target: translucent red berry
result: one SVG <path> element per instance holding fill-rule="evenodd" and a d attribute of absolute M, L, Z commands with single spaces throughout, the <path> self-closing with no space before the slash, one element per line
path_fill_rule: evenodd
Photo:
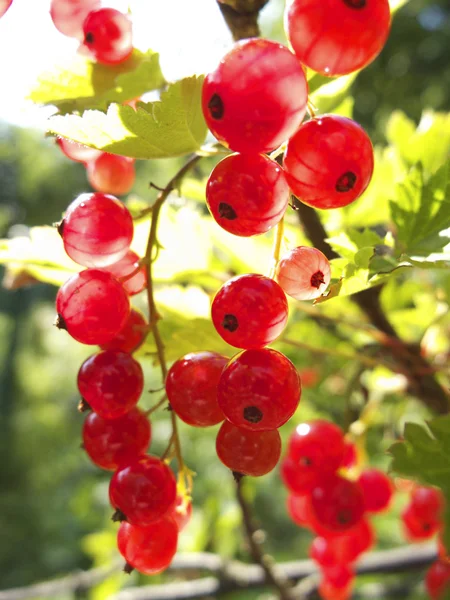
<path fill-rule="evenodd" d="M 128 318 L 130 311 L 130 303 L 129 298 L 120 282 L 108 273 L 93 269 L 89 269 L 73 275 L 59 290 L 56 299 L 56 308 L 58 315 L 56 322 L 58 328 L 67 330 L 72 337 L 81 343 L 93 345 L 100 345 L 111 341 L 123 328 Z"/>
<path fill-rule="evenodd" d="M 274 280 L 262 275 L 252 274 L 236 276 L 223 285 L 217 293 L 212 303 L 211 314 L 213 323 L 217 331 L 226 342 L 233 346 L 246 349 L 263 347 L 273 342 L 281 333 L 286 325 L 288 317 L 288 305 L 286 297 L 282 289 Z"/>
<path fill-rule="evenodd" d="M 102 269 L 114 275 L 122 284 L 127 293 L 131 296 L 139 293 L 145 289 L 147 285 L 147 274 L 145 265 L 139 266 L 140 257 L 133 251 L 128 249 L 128 252 L 118 261 Z"/>
<path fill-rule="evenodd" d="M 352 587 L 351 583 L 347 588 L 336 588 L 331 582 L 326 579 L 323 579 L 320 584 L 318 590 L 320 597 L 324 600 L 350 600 L 352 593 Z"/>
<path fill-rule="evenodd" d="M 101 151 L 73 142 L 64 138 L 58 137 L 56 140 L 58 145 L 66 157 L 74 161 L 79 162 L 85 164 L 96 159 L 100 154 L 101 156 Z"/>
<path fill-rule="evenodd" d="M 331 277 L 330 264 L 328 260 L 323 253 L 316 249 L 304 246 L 300 246 L 283 255 L 277 266 L 276 273 L 276 277 L 279 284 L 286 294 L 298 300 L 311 300 L 319 297 L 324 293 L 330 282 Z"/>
<path fill-rule="evenodd" d="M 412 491 L 410 499 L 410 505 L 416 516 L 420 519 L 432 519 L 441 520 L 445 502 L 442 492 L 437 488 L 422 486 L 417 486 Z"/>
<path fill-rule="evenodd" d="M 131 215 L 125 205 L 113 196 L 99 193 L 82 194 L 70 204 L 58 228 L 59 233 L 62 237 L 65 251 L 71 259 L 81 265 L 89 267 L 104 267 L 112 264 L 124 257 L 128 250 L 133 237 L 133 223 Z"/>
<path fill-rule="evenodd" d="M 389 477 L 382 472 L 376 469 L 366 469 L 361 474 L 358 480 L 359 483 L 363 492 L 366 511 L 374 513 L 382 512 L 388 508 L 392 498 L 393 492 L 393 486 Z"/>
<path fill-rule="evenodd" d="M 171 407 L 183 421 L 193 426 L 204 427 L 214 425 L 224 420 L 224 415 L 218 404 L 217 393 L 217 387 L 222 372 L 229 359 L 217 353 L 204 351 L 188 354 L 176 361 L 169 370 L 166 381 L 166 391 Z"/>
<path fill-rule="evenodd" d="M 82 397 L 97 414 L 105 419 L 116 419 L 124 415 L 136 405 L 142 393 L 144 381 L 142 367 L 132 356 L 124 352 L 108 351 L 101 352 L 90 357 L 83 363 L 78 373 L 78 388 Z"/>
<path fill-rule="evenodd" d="M 319 209 L 328 209 L 346 206 L 357 199 L 366 189 L 371 179 L 374 166 L 373 148 L 370 139 L 362 127 L 350 119 L 336 115 L 325 115 L 309 121 L 300 127 L 298 131 L 288 142 L 283 164 L 287 180 L 292 191 L 302 202 Z"/>
<path fill-rule="evenodd" d="M 223 58 L 218 68 L 206 76 L 203 87 L 203 112 L 208 126 L 217 139 L 236 152 L 253 153 L 264 153 L 273 150 L 290 137 L 296 130 L 302 121 L 305 113 L 308 93 L 306 79 L 302 68 L 296 57 L 284 45 L 264 39 L 253 38 L 237 42 L 234 46 Z"/>
<path fill-rule="evenodd" d="M 323 0 L 319 2 L 306 2 L 302 0 L 294 0 L 287 9 L 285 21 L 287 34 L 294 51 L 302 63 L 313 70 L 329 76 L 342 75 L 350 73 L 366 66 L 373 61 L 382 49 L 388 37 L 390 26 L 390 10 L 388 0 Z"/>
<path fill-rule="evenodd" d="M 150 422 L 145 413 L 135 408 L 118 419 L 104 419 L 93 411 L 88 415 L 83 426 L 83 445 L 92 462 L 104 469 L 111 470 L 117 469 L 121 463 L 129 462 L 137 456 L 146 452 L 149 446 L 151 437 L 151 429 Z"/>
<path fill-rule="evenodd" d="M 82 40 L 83 38 L 83 24 L 85 19 L 90 12 L 100 6 L 100 0 L 51 0 L 50 15 L 55 26 L 62 34 Z"/>
<path fill-rule="evenodd" d="M 310 498 L 306 495 L 297 495 L 290 493 L 287 498 L 286 506 L 288 514 L 294 523 L 301 527 L 308 528 L 311 526 L 310 519 L 311 515 Z"/>
<path fill-rule="evenodd" d="M 124 522 L 120 524 L 117 541 L 119 551 L 129 566 L 146 575 L 153 575 L 164 571 L 170 564 L 177 550 L 178 536 L 178 528 L 173 518 L 165 518 L 146 526 L 139 526 Z"/>
<path fill-rule="evenodd" d="M 406 539 L 412 542 L 429 539 L 435 535 L 439 530 L 441 526 L 441 520 L 434 516 L 424 517 L 418 516 L 413 507 L 414 506 L 408 505 L 401 514 L 403 528 Z"/>
<path fill-rule="evenodd" d="M 192 505 L 191 501 L 182 495 L 178 494 L 176 500 L 176 502 L 172 510 L 168 513 L 170 517 L 174 520 L 177 525 L 179 531 L 182 531 L 190 521 L 192 514 Z"/>
<path fill-rule="evenodd" d="M 236 426 L 257 431 L 266 431 L 279 428 L 293 415 L 299 403 L 301 394 L 301 385 L 298 373 L 291 361 L 279 352 L 272 349 L 264 349 L 246 350 L 234 356 L 225 368 L 220 378 L 218 388 L 218 402 L 227 419 Z"/>
<path fill-rule="evenodd" d="M 118 195 L 118 196 L 126 194 L 132 189 L 135 179 L 135 171 L 134 160 L 126 157 L 106 153 L 102 153 L 96 159 L 88 163 L 87 168 L 87 174 L 88 180 L 93 189 L 101 193 Z"/>
<path fill-rule="evenodd" d="M 353 583 L 355 576 L 354 572 L 349 565 L 347 565 L 341 562 L 336 563 L 336 564 L 325 567 L 322 571 L 323 579 L 333 587 L 339 590 L 346 589 Z"/>
<path fill-rule="evenodd" d="M 311 544 L 309 552 L 310 558 L 322 567 L 330 567 L 336 565 L 338 562 L 338 558 L 332 546 L 330 539 L 319 536 L 314 538 Z"/>
<path fill-rule="evenodd" d="M 257 477 L 267 474 L 277 465 L 281 452 L 281 439 L 277 430 L 267 431 L 252 431 L 236 427 L 232 423 L 225 421 L 218 432 L 216 440 L 216 448 L 217 454 L 222 463 L 234 472 Z"/>
<path fill-rule="evenodd" d="M 329 547 L 336 557 L 336 562 L 340 562 L 343 564 L 350 564 L 357 560 L 361 555 L 372 547 L 375 541 L 375 534 L 372 526 L 368 520 L 363 518 L 353 527 L 341 535 L 331 537 L 327 539 Z"/>
<path fill-rule="evenodd" d="M 343 459 L 341 465 L 344 468 L 348 469 L 353 467 L 357 464 L 358 460 L 358 455 L 356 446 L 352 441 L 345 440 L 345 447 Z"/>
<path fill-rule="evenodd" d="M 450 564 L 439 560 L 434 562 L 428 570 L 425 577 L 425 587 L 430 597 L 434 600 L 444 600 L 450 592 Z"/>
<path fill-rule="evenodd" d="M 99 8 L 101 9 L 91 11 L 86 18 L 83 24 L 84 40 L 84 44 L 96 60 L 101 63 L 108 64 L 117 64 L 126 60 L 131 54 L 133 50 L 132 35 L 132 25 L 127 15 L 111 8 Z"/>
<path fill-rule="evenodd" d="M 360 521 L 364 512 L 364 498 L 360 487 L 358 483 L 346 479 L 336 474 L 331 475 L 323 478 L 311 491 L 311 503 L 312 511 L 322 527 L 330 531 L 330 533 L 339 533 L 350 529 Z"/>
<path fill-rule="evenodd" d="M 130 312 L 129 316 L 123 327 L 111 341 L 101 345 L 102 350 L 108 350 L 121 351 L 131 353 L 137 349 L 144 341 L 148 332 L 148 323 L 143 314 L 139 311 L 133 308 Z"/>
<path fill-rule="evenodd" d="M 235 235 L 247 237 L 267 232 L 279 222 L 285 213 L 288 204 L 290 192 L 283 170 L 279 164 L 265 155 L 255 154 L 233 154 L 225 158 L 218 163 L 211 173 L 206 188 L 206 199 L 209 210 L 216 221 L 223 229 Z"/>

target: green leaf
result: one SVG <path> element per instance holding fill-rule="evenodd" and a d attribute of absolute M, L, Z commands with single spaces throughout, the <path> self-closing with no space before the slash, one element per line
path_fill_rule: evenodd
<path fill-rule="evenodd" d="M 92 62 L 86 58 L 78 56 L 68 65 L 57 68 L 40 76 L 37 84 L 30 94 L 30 99 L 37 104 L 56 105 L 61 113 L 81 112 L 87 109 L 96 109 L 105 110 L 111 102 L 121 103 L 125 101 L 137 98 L 149 91 L 161 88 L 165 82 L 159 64 L 159 55 L 149 49 L 145 54 L 135 50 L 132 55 L 127 61 L 118 65 L 107 66 Z"/>
<path fill-rule="evenodd" d="M 98 111 L 87 111 L 81 116 L 72 115 L 51 117 L 49 121 L 49 131 L 83 144 L 111 153 L 142 159 L 166 158 L 184 155 L 199 150 L 206 136 L 207 130 L 201 107 L 201 95 L 203 76 L 193 76 L 171 84 L 158 101 L 147 103 L 138 103 L 136 112 L 132 107 L 115 104 L 111 104 L 106 114 Z"/>
<path fill-rule="evenodd" d="M 320 113 L 328 113 L 339 107 L 348 96 L 350 88 L 359 73 L 357 72 L 348 75 L 332 79 L 317 75 L 309 82 L 310 87 L 317 88 L 310 95 L 313 105 L 317 108 Z M 320 77 L 320 81 L 315 79 Z"/>

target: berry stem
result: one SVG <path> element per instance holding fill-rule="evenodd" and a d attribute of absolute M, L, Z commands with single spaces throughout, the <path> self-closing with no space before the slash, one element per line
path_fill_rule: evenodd
<path fill-rule="evenodd" d="M 276 227 L 275 231 L 275 235 L 271 262 L 270 269 L 268 277 L 273 279 L 275 276 L 276 268 L 280 259 L 281 249 L 283 239 L 284 229 L 284 216 L 279 222 Z"/>

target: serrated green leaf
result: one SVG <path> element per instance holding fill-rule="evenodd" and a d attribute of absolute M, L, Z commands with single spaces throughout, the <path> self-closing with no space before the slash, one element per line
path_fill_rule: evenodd
<path fill-rule="evenodd" d="M 207 130 L 201 107 L 201 94 L 203 77 L 192 76 L 170 85 L 166 91 L 162 93 L 159 101 L 147 103 L 139 103 L 136 112 L 132 107 L 115 104 L 111 104 L 106 114 L 98 111 L 87 111 L 81 116 L 72 115 L 51 117 L 49 121 L 49 131 L 83 144 L 108 152 L 140 159 L 166 158 L 184 155 L 199 150 L 206 136 Z"/>
<path fill-rule="evenodd" d="M 349 90 L 359 72 L 355 72 L 348 75 L 332 79 L 326 78 L 317 74 L 310 84 L 314 86 L 318 86 L 314 92 L 310 93 L 310 97 L 313 104 L 317 108 L 320 113 L 327 113 L 331 112 L 340 105 L 348 96 Z M 321 78 L 320 83 L 314 81 L 316 77 Z M 322 78 L 326 80 L 324 82 Z"/>
<path fill-rule="evenodd" d="M 128 60 L 121 64 L 108 66 L 95 63 L 84 57 L 78 56 L 68 65 L 56 68 L 50 72 L 43 73 L 29 96 L 32 101 L 38 104 L 57 106 L 61 113 L 81 112 L 88 109 L 106 110 L 107 106 L 112 102 L 120 103 L 140 97 L 146 92 L 161 88 L 165 82 L 159 64 L 159 55 L 150 50 L 145 53 L 135 50 Z"/>

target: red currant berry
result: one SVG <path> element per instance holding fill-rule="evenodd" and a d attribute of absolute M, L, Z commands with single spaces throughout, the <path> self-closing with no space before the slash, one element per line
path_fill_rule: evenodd
<path fill-rule="evenodd" d="M 266 431 L 276 429 L 288 421 L 295 411 L 299 403 L 301 394 L 301 382 L 297 371 L 289 359 L 279 352 L 272 349 L 264 349 L 246 350 L 234 356 L 225 368 L 220 378 L 218 388 L 218 402 L 220 407 L 228 420 L 238 427 L 260 431 Z"/>
<path fill-rule="evenodd" d="M 437 488 L 422 486 L 416 486 L 411 493 L 410 505 L 418 519 L 428 519 L 441 520 L 445 502 L 442 492 Z"/>
<path fill-rule="evenodd" d="M 439 560 L 434 562 L 427 572 L 425 579 L 425 587 L 430 597 L 434 600 L 443 600 L 450 591 L 450 564 Z"/>
<path fill-rule="evenodd" d="M 294 523 L 301 527 L 308 528 L 311 526 L 310 519 L 311 515 L 310 498 L 306 495 L 296 495 L 290 493 L 288 496 L 286 505 L 288 514 Z"/>
<path fill-rule="evenodd" d="M 365 508 L 366 512 L 378 513 L 386 510 L 389 506 L 393 493 L 393 486 L 389 477 L 382 472 L 376 469 L 367 469 L 363 471 L 358 480 L 364 496 Z"/>
<path fill-rule="evenodd" d="M 112 264 L 124 257 L 128 250 L 133 237 L 133 223 L 131 215 L 128 210 L 118 199 L 113 196 L 97 193 L 82 194 L 73 202 L 69 206 L 58 228 L 64 244 L 64 248 L 69 257 L 80 265 L 91 267 L 104 267 Z"/>
<path fill-rule="evenodd" d="M 157 457 L 144 455 L 121 467 L 114 473 L 110 483 L 109 492 L 111 504 L 125 515 L 128 522 L 135 525 L 144 526 L 161 519 L 173 510 L 176 500 L 176 482 L 174 474 L 166 464 Z"/>
<path fill-rule="evenodd" d="M 301 246 L 292 250 L 281 258 L 277 266 L 276 273 L 276 277 L 279 284 L 285 293 L 298 300 L 309 300 L 317 298 L 321 296 L 329 285 L 331 277 L 330 264 L 327 258 L 318 249 Z"/>
<path fill-rule="evenodd" d="M 238 42 L 223 58 L 217 69 L 206 76 L 203 87 L 203 113 L 209 128 L 218 140 L 236 152 L 255 153 L 264 153 L 273 150 L 290 137 L 302 122 L 306 109 L 308 89 L 303 69 L 295 56 L 283 45 L 264 39 L 252 38 Z"/>
<path fill-rule="evenodd" d="M 78 373 L 78 388 L 82 397 L 97 414 L 104 419 L 116 419 L 124 415 L 136 405 L 142 393 L 144 381 L 142 367 L 132 356 L 124 352 L 108 351 L 101 352 L 90 357 L 83 363 Z"/>
<path fill-rule="evenodd" d="M 236 276 L 223 285 L 214 298 L 211 309 L 212 321 L 217 331 L 226 342 L 233 346 L 246 349 L 263 347 L 272 342 L 280 335 L 286 325 L 288 317 L 288 306 L 285 294 L 279 285 L 273 280 L 262 275 L 252 274 Z"/>
<path fill-rule="evenodd" d="M 301 0 L 294 0 L 287 10 L 285 19 L 287 36 L 297 56 L 304 65 L 327 76 L 344 75 L 365 67 L 377 57 L 386 42 L 390 28 L 390 10 L 388 0 L 324 0 L 318 3 Z"/>
<path fill-rule="evenodd" d="M 131 309 L 129 316 L 124 326 L 113 339 L 106 343 L 101 345 L 101 350 L 109 350 L 120 351 L 130 353 L 134 352 L 143 342 L 148 332 L 148 323 L 142 313 L 135 309 Z"/>
<path fill-rule="evenodd" d="M 0 18 L 5 14 L 11 5 L 12 4 L 12 0 L 0 0 Z"/>
<path fill-rule="evenodd" d="M 338 562 L 345 564 L 350 564 L 357 560 L 361 554 L 365 552 L 371 548 L 375 541 L 375 536 L 373 528 L 368 520 L 363 518 L 353 527 L 342 535 L 334 536 L 328 540 L 331 549 L 338 558 Z"/>
<path fill-rule="evenodd" d="M 217 454 L 222 463 L 234 472 L 257 477 L 264 475 L 272 471 L 278 462 L 281 452 L 281 439 L 277 430 L 267 431 L 251 431 L 247 429 L 241 429 L 225 420 L 219 431 L 216 440 L 216 448 Z"/>
<path fill-rule="evenodd" d="M 420 516 L 414 511 L 414 507 L 410 504 L 403 511 L 401 515 L 403 526 L 404 534 L 407 540 L 412 542 L 424 540 L 431 538 L 438 532 L 441 526 L 441 521 L 435 517 L 428 517 L 424 518 Z"/>
<path fill-rule="evenodd" d="M 349 600 L 352 594 L 352 586 L 350 585 L 346 588 L 339 589 L 334 586 L 325 578 L 320 584 L 318 589 L 320 596 L 323 600 Z"/>
<path fill-rule="evenodd" d="M 169 370 L 166 381 L 166 391 L 172 409 L 182 420 L 190 425 L 201 427 L 214 425 L 224 420 L 224 415 L 218 404 L 217 395 L 217 388 L 220 376 L 229 359 L 217 353 L 207 351 L 188 354 L 176 361 Z"/>
<path fill-rule="evenodd" d="M 311 504 L 314 515 L 323 528 L 329 530 L 331 534 L 335 533 L 339 534 L 354 527 L 362 518 L 364 511 L 364 498 L 360 487 L 358 483 L 346 479 L 336 474 L 332 474 L 324 478 L 311 490 Z"/>
<path fill-rule="evenodd" d="M 83 38 L 83 22 L 89 13 L 100 6 L 100 0 L 51 0 L 50 15 L 55 26 L 62 34 L 82 40 Z"/>
<path fill-rule="evenodd" d="M 374 166 L 373 148 L 369 137 L 360 125 L 350 119 L 336 115 L 325 115 L 311 120 L 304 124 L 288 142 L 283 164 L 289 185 L 293 193 L 304 203 L 319 209 L 327 209 L 343 207 L 356 200 L 366 189 L 371 179 Z"/>
<path fill-rule="evenodd" d="M 301 379 L 303 388 L 312 388 L 316 386 L 319 381 L 320 377 L 320 371 L 313 367 L 307 367 L 299 370 L 299 374 Z"/>
<path fill-rule="evenodd" d="M 313 542 L 311 544 L 309 554 L 311 559 L 315 561 L 319 565 L 322 567 L 332 567 L 339 563 L 339 558 L 336 554 L 330 540 L 326 538 L 318 536 L 314 538 Z"/>
<path fill-rule="evenodd" d="M 339 563 L 329 566 L 323 569 L 324 580 L 328 583 L 335 588 L 339 590 L 346 589 L 351 585 L 352 585 L 355 577 L 354 572 L 348 565 L 339 562 Z"/>
<path fill-rule="evenodd" d="M 76 162 L 80 162 L 84 164 L 96 159 L 100 154 L 101 156 L 101 151 L 73 142 L 64 138 L 59 137 L 55 139 L 59 146 L 66 157 Z"/>
<path fill-rule="evenodd" d="M 88 415 L 83 426 L 83 445 L 92 462 L 104 469 L 111 470 L 116 470 L 121 463 L 132 461 L 135 457 L 146 452 L 149 446 L 151 437 L 151 429 L 150 422 L 145 413 L 135 408 L 118 419 L 104 419 L 93 411 Z"/>
<path fill-rule="evenodd" d="M 277 162 L 264 155 L 256 154 L 245 155 L 239 154 L 233 154 L 220 161 L 213 170 L 208 180 L 206 188 L 206 199 L 209 210 L 218 224 L 229 233 L 244 237 L 265 233 L 277 224 L 283 216 L 288 204 L 290 192 L 283 170 Z"/>
<path fill-rule="evenodd" d="M 144 265 L 139 268 L 139 257 L 133 250 L 129 250 L 119 261 L 101 269 L 113 274 L 122 284 L 126 292 L 131 296 L 139 293 L 147 287 L 147 273 Z"/>
<path fill-rule="evenodd" d="M 99 8 L 101 9 L 91 11 L 86 18 L 83 24 L 84 40 L 84 44 L 98 62 L 106 64 L 117 64 L 125 61 L 131 55 L 133 50 L 132 39 L 132 25 L 127 15 L 111 8 Z"/>
<path fill-rule="evenodd" d="M 349 469 L 357 465 L 358 457 L 356 445 L 352 442 L 346 440 L 344 444 L 344 454 L 342 462 L 341 467 Z"/>
<path fill-rule="evenodd" d="M 145 526 L 139 526 L 124 522 L 120 524 L 117 541 L 119 551 L 129 566 L 146 575 L 153 575 L 164 571 L 170 564 L 177 550 L 178 536 L 178 528 L 173 518 L 165 518 Z"/>
<path fill-rule="evenodd" d="M 177 525 L 179 531 L 182 531 L 190 521 L 192 514 L 192 504 L 190 500 L 179 494 L 177 494 L 176 502 L 171 512 L 169 513 L 171 518 L 174 520 Z"/>
<path fill-rule="evenodd" d="M 132 189 L 135 179 L 135 171 L 134 160 L 126 157 L 107 153 L 103 153 L 93 161 L 89 162 L 87 166 L 87 175 L 89 183 L 96 191 L 107 194 L 122 195 L 126 194 Z"/>
<path fill-rule="evenodd" d="M 59 290 L 56 299 L 56 309 L 58 314 L 56 324 L 58 328 L 67 330 L 74 339 L 84 344 L 99 345 L 109 342 L 122 330 L 128 318 L 130 311 L 130 303 L 129 298 L 120 282 L 108 273 L 93 269 L 89 269 L 73 275 Z"/>

